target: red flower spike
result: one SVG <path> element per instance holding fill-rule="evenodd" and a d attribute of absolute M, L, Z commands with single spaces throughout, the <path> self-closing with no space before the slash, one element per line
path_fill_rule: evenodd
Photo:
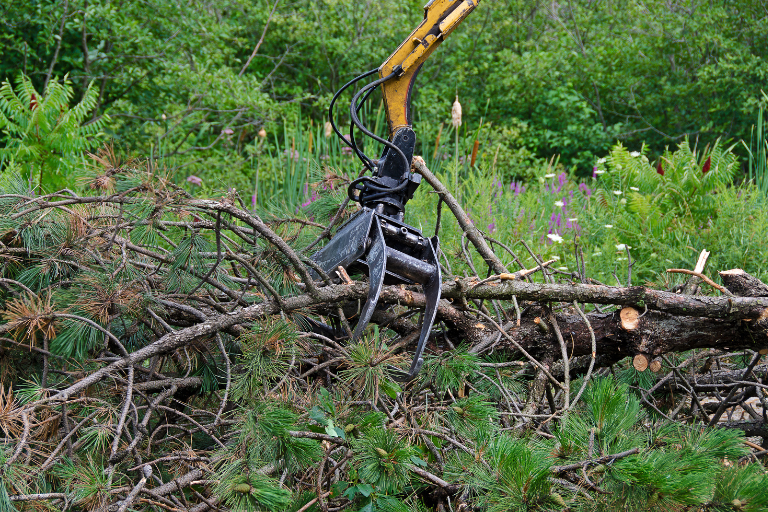
<path fill-rule="evenodd" d="M 662 165 L 662 161 L 660 159 L 659 161 L 656 170 L 659 175 L 664 176 L 665 172 Z"/>
<path fill-rule="evenodd" d="M 38 105 L 36 97 L 37 96 L 33 93 L 32 92 L 30 99 L 30 104 L 29 106 L 30 110 L 35 110 L 35 109 Z"/>
<path fill-rule="evenodd" d="M 711 155 L 706 161 L 703 166 L 702 169 L 702 173 L 705 174 L 710 170 L 711 164 Z"/>

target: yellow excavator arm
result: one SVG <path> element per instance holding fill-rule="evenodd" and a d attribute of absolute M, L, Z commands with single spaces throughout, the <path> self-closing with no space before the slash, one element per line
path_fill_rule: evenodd
<path fill-rule="evenodd" d="M 316 266 L 329 275 L 340 268 L 363 271 L 369 275 L 368 299 L 361 309 L 352 338 L 358 339 L 371 319 L 384 283 L 399 284 L 422 284 L 425 299 L 425 307 L 419 339 L 412 363 L 408 371 L 392 367 L 393 378 L 405 381 L 413 379 L 423 364 L 422 354 L 430 335 L 441 294 L 441 272 L 437 256 L 439 249 L 438 236 L 425 237 L 419 229 L 404 223 L 405 205 L 421 182 L 421 176 L 412 172 L 411 167 L 416 138 L 411 126 L 410 103 L 411 90 L 419 70 L 425 60 L 451 32 L 478 4 L 480 0 L 430 0 L 425 7 L 425 19 L 378 69 L 371 70 L 350 81 L 335 93 L 329 107 L 329 122 L 343 143 L 349 145 L 372 176 L 361 175 L 349 184 L 348 199 L 360 203 L 362 208 L 339 229 L 329 243 L 310 257 Z M 383 139 L 364 126 L 359 116 L 360 110 L 372 91 L 381 84 L 389 130 L 388 139 Z M 352 98 L 349 111 L 351 123 L 348 139 L 335 126 L 333 111 L 334 103 L 346 88 L 378 72 L 379 78 L 362 87 Z M 354 128 L 386 147 L 378 160 L 367 156 L 355 142 Z M 333 328 L 315 323 L 323 332 L 333 332 Z"/>
<path fill-rule="evenodd" d="M 467 15 L 478 5 L 480 0 L 431 0 L 424 6 L 425 16 L 422 22 L 379 68 L 379 76 L 382 78 L 394 72 L 398 75 L 382 84 L 383 95 L 388 124 L 390 141 L 401 127 L 411 127 L 410 98 L 415 79 L 423 63 Z"/>

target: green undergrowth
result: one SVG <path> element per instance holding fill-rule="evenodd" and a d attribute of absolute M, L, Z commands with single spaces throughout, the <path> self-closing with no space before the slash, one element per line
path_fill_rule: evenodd
<path fill-rule="evenodd" d="M 426 469 L 461 490 L 456 496 L 481 511 L 557 511 L 665 510 L 762 511 L 768 507 L 768 496 L 763 492 L 768 476 L 759 464 L 736 464 L 748 452 L 739 431 L 666 423 L 648 415 L 632 387 L 611 377 L 594 377 L 577 405 L 551 427 L 552 435 L 542 437 L 505 428 L 495 404 L 499 399 L 483 384 L 487 377 L 496 378 L 495 369 L 478 365 L 486 360 L 459 351 L 454 354 L 429 357 L 414 389 L 428 387 L 454 396 L 467 383 L 474 389 L 467 396 L 446 401 L 416 415 L 412 425 L 389 426 L 387 416 L 357 402 L 357 395 L 348 391 L 361 384 L 353 377 L 338 382 L 335 392 L 322 387 L 309 395 L 299 391 L 280 400 L 266 400 L 267 384 L 261 390 L 251 387 L 234 415 L 241 431 L 238 439 L 219 452 L 217 492 L 233 510 L 297 510 L 315 497 L 309 493 L 293 495 L 261 472 L 275 463 L 284 476 L 298 474 L 319 462 L 328 446 L 316 440 L 291 437 L 290 431 L 307 431 L 330 435 L 349 447 L 349 464 L 331 489 L 331 498 L 347 497 L 351 511 L 424 510 L 423 486 L 409 466 Z M 583 474 L 593 488 L 577 490 L 561 477 L 569 470 L 559 468 L 585 460 Z M 382 394 L 389 394 L 386 375 L 378 382 L 366 382 L 364 386 L 377 386 Z M 420 436 L 408 434 L 413 427 L 444 434 Z M 461 450 L 446 442 L 446 436 L 461 444 Z M 443 451 L 444 461 L 435 459 L 435 449 Z"/>

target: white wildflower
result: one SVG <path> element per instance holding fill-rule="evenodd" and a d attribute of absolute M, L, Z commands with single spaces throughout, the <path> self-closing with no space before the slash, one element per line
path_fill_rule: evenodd
<path fill-rule="evenodd" d="M 606 224 L 605 227 L 611 229 L 609 228 L 613 228 L 613 225 L 611 224 Z"/>
<path fill-rule="evenodd" d="M 562 207 L 564 206 L 564 202 L 562 201 L 557 201 L 553 204 L 557 207 Z"/>
<path fill-rule="evenodd" d="M 638 157 L 642 154 L 641 153 L 637 151 L 634 151 L 630 153 L 630 156 L 634 158 Z"/>
<path fill-rule="evenodd" d="M 616 247 L 617 251 L 623 251 L 629 249 L 633 248 L 632 247 L 625 244 L 618 244 L 614 246 Z"/>
<path fill-rule="evenodd" d="M 559 235 L 555 234 L 548 234 L 547 237 L 548 238 L 554 242 L 558 243 L 562 243 L 563 241 L 563 237 Z"/>
<path fill-rule="evenodd" d="M 558 261 L 559 260 L 561 259 L 557 256 L 551 256 L 550 259 Z"/>
<path fill-rule="evenodd" d="M 602 254 L 602 252 L 601 251 L 597 251 L 592 254 L 594 256 L 601 256 Z"/>
<path fill-rule="evenodd" d="M 637 187 L 630 187 L 629 186 L 630 190 L 636 191 L 639 191 L 639 188 Z"/>
<path fill-rule="evenodd" d="M 574 222 L 578 221 L 578 218 L 568 218 L 567 220 L 570 222 Z"/>
<path fill-rule="evenodd" d="M 557 270 L 563 271 L 567 271 L 568 269 L 567 267 L 561 266 L 562 267 L 557 267 Z"/>
<path fill-rule="evenodd" d="M 597 164 L 602 164 L 606 163 L 607 159 L 605 158 L 601 158 L 597 160 Z"/>
<path fill-rule="evenodd" d="M 549 173 L 551 174 L 547 174 L 543 177 L 546 178 L 555 178 L 556 176 L 556 174 L 553 174 Z"/>
<path fill-rule="evenodd" d="M 599 169 L 594 171 L 594 174 L 598 175 L 602 174 L 606 172 L 605 170 L 599 170 Z"/>
<path fill-rule="evenodd" d="M 618 196 L 621 195 L 622 195 L 622 191 L 618 190 L 614 190 L 613 193 L 613 194 Z"/>

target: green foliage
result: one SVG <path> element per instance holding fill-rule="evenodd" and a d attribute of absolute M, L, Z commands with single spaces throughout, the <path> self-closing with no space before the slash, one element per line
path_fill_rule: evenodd
<path fill-rule="evenodd" d="M 487 431 L 494 431 L 498 424 L 498 411 L 492 402 L 488 402 L 477 396 L 470 396 L 455 401 L 453 405 L 449 407 L 446 418 L 450 426 L 466 437 L 474 437 L 478 432 Z"/>
<path fill-rule="evenodd" d="M 233 186 L 258 196 L 257 203 L 290 201 L 300 205 L 308 162 L 309 132 L 316 148 L 324 143 L 324 115 L 332 94 L 351 77 L 378 66 L 422 18 L 423 1 L 358 3 L 347 0 L 306 0 L 278 4 L 267 28 L 271 5 L 227 0 L 208 10 L 192 5 L 134 3 L 117 8 L 110 3 L 74 0 L 67 3 L 15 3 L 5 12 L 9 23 L 0 28 L 0 78 L 8 80 L 24 71 L 39 91 L 50 71 L 75 77 L 74 96 L 83 97 L 91 81 L 99 79 L 99 113 L 109 108 L 114 115 L 111 128 L 121 141 L 167 162 L 179 183 L 190 175 L 202 176 L 204 193 Z M 655 0 L 641 4 L 598 4 L 581 0 L 553 7 L 517 1 L 485 4 L 464 22 L 425 65 L 413 97 L 420 153 L 431 156 L 441 122 L 448 126 L 451 104 L 457 92 L 463 105 L 465 125 L 493 124 L 496 134 L 480 147 L 487 163 L 498 162 L 492 171 L 506 177 L 529 177 L 530 162 L 560 153 L 567 168 L 578 167 L 583 176 L 618 138 L 634 148 L 646 141 L 655 155 L 686 134 L 698 134 L 703 143 L 722 138 L 747 139 L 760 88 L 765 87 L 766 49 L 756 42 L 763 36 L 760 5 L 742 0 L 697 9 Z M 340 148 L 316 153 L 340 164 Z M 461 141 L 459 155 L 466 156 L 475 140 Z M 265 36 L 254 59 L 243 68 L 264 31 Z M 297 103 L 302 103 L 303 120 L 299 121 Z M 295 150 L 302 155 L 292 164 Z M 200 156 L 184 161 L 191 152 Z M 267 137 L 257 135 L 263 126 Z"/>
<path fill-rule="evenodd" d="M 247 413 L 249 417 L 246 423 L 250 429 L 249 435 L 256 441 L 256 446 L 249 449 L 259 450 L 259 457 L 263 457 L 263 461 L 279 461 L 280 465 L 292 471 L 296 471 L 311 464 L 319 459 L 320 455 L 318 443 L 314 440 L 294 437 L 289 434 L 289 429 L 296 428 L 298 418 L 296 414 L 284 407 L 264 404 L 257 404 L 254 410 Z"/>
<path fill-rule="evenodd" d="M 589 458 L 586 450 L 590 444 L 590 438 L 601 453 L 617 453 L 635 446 L 642 441 L 643 437 L 636 427 L 643 417 L 638 399 L 630 393 L 626 384 L 617 383 L 613 378 L 594 378 L 585 391 L 577 413 L 567 415 L 554 431 L 556 455 L 562 458 Z"/>
<path fill-rule="evenodd" d="M 6 468 L 5 471 L 3 480 L 0 484 L 0 512 L 17 512 L 16 508 L 9 498 L 9 491 L 10 489 L 13 495 L 12 484 L 15 481 L 23 481 L 16 466 L 15 465 L 5 466 L 10 454 L 6 453 L 7 447 L 0 443 L 0 465 Z"/>
<path fill-rule="evenodd" d="M 724 149 L 718 140 L 710 147 L 698 153 L 686 140 L 672 153 L 668 152 L 653 166 L 642 152 L 630 152 L 620 144 L 613 149 L 607 159 L 598 161 L 598 170 L 607 170 L 607 175 L 600 180 L 603 187 L 610 183 L 616 191 L 626 194 L 626 204 L 628 212 L 648 220 L 648 226 L 652 236 L 662 236 L 662 230 L 675 220 L 685 220 L 699 224 L 716 215 L 717 192 L 731 184 L 738 169 L 737 161 L 732 152 L 733 146 Z"/>
<path fill-rule="evenodd" d="M 729 512 L 733 510 L 748 512 L 756 512 L 768 509 L 768 495 L 765 491 L 768 480 L 768 476 L 762 468 L 755 464 L 750 464 L 745 466 L 735 466 L 722 470 L 715 487 L 715 491 L 712 500 L 712 510 L 719 512 Z"/>
<path fill-rule="evenodd" d="M 366 398 L 375 400 L 381 392 L 394 397 L 401 390 L 399 385 L 391 379 L 386 369 L 386 363 L 402 362 L 403 357 L 386 357 L 389 350 L 385 344 L 375 336 L 370 338 L 364 338 L 348 346 L 349 359 L 348 368 L 342 371 L 341 376 L 348 383 L 351 394 L 357 397 L 361 396 Z"/>
<path fill-rule="evenodd" d="M 216 494 L 222 497 L 227 506 L 238 512 L 266 511 L 275 512 L 283 509 L 291 502 L 291 493 L 287 490 L 280 487 L 278 481 L 254 472 L 255 468 L 244 467 L 240 464 L 231 464 L 219 473 L 220 479 L 215 488 Z"/>
<path fill-rule="evenodd" d="M 544 510 L 556 504 L 551 494 L 552 487 L 549 480 L 551 463 L 547 453 L 531 447 L 525 440 L 516 438 L 506 434 L 501 434 L 492 438 L 482 453 L 482 462 L 464 453 L 453 459 L 447 471 L 473 495 L 482 509 L 490 512 L 511 511 Z"/>
<path fill-rule="evenodd" d="M 765 126 L 764 119 L 764 113 L 765 107 L 761 104 L 758 110 L 757 121 L 750 132 L 749 143 L 749 147 L 743 139 L 742 142 L 748 154 L 747 176 L 757 187 L 764 194 L 768 193 L 768 131 Z M 762 92 L 764 101 L 768 101 L 768 95 Z"/>
<path fill-rule="evenodd" d="M 712 459 L 702 454 L 692 454 L 673 451 L 658 451 L 619 461 L 613 467 L 609 477 L 616 482 L 609 487 L 616 489 L 616 496 L 608 500 L 614 507 L 620 504 L 626 506 L 629 510 L 672 509 L 686 505 L 690 506 L 703 504 L 708 501 L 713 484 L 714 476 L 711 470 Z"/>
<path fill-rule="evenodd" d="M 668 152 L 657 162 L 651 163 L 643 152 L 630 152 L 619 144 L 607 158 L 598 161 L 595 193 L 590 201 L 589 216 L 594 226 L 602 223 L 613 226 L 610 231 L 590 229 L 585 241 L 596 244 L 602 239 L 603 252 L 613 255 L 613 260 L 626 259 L 625 246 L 629 247 L 634 261 L 633 274 L 645 280 L 657 280 L 658 265 L 687 268 L 694 266 L 700 250 L 705 248 L 714 254 L 711 263 L 721 269 L 745 266 L 758 275 L 765 271 L 762 261 L 763 245 L 758 241 L 768 228 L 768 218 L 762 214 L 762 198 L 756 195 L 756 189 L 748 185 L 730 186 L 738 170 L 738 162 L 732 152 L 733 146 L 726 148 L 717 142 L 701 151 L 691 147 L 686 140 L 673 152 Z M 669 285 L 668 278 L 662 277 L 662 285 Z M 609 235 L 606 240 L 601 233 Z"/>
<path fill-rule="evenodd" d="M 244 371 L 237 374 L 233 387 L 233 398 L 237 400 L 250 400 L 264 391 L 264 386 L 269 384 L 271 379 L 281 377 L 287 369 L 291 358 L 295 353 L 296 330 L 294 325 L 287 322 L 280 321 L 261 324 L 254 324 L 253 328 L 240 337 L 242 351 L 241 362 L 244 366 Z"/>
<path fill-rule="evenodd" d="M 414 451 L 407 444 L 400 440 L 393 430 L 385 428 L 371 428 L 363 436 L 353 442 L 353 448 L 355 452 L 353 462 L 360 480 L 373 486 L 381 492 L 391 494 L 402 492 L 403 488 L 410 480 L 407 464 L 411 464 L 411 457 Z"/>
<path fill-rule="evenodd" d="M 90 83 L 77 105 L 69 106 L 74 94 L 72 82 L 65 77 L 62 83 L 50 81 L 43 95 L 37 92 L 28 77 L 20 74 L 16 82 L 16 89 L 6 80 L 0 88 L 0 129 L 4 135 L 3 147 L 0 147 L 0 162 L 15 161 L 20 165 L 26 179 L 35 186 L 50 192 L 72 186 L 71 179 L 76 168 L 81 165 L 83 153 L 96 145 L 103 136 L 101 131 L 109 119 L 108 115 L 87 119 L 97 106 L 98 91 Z"/>
<path fill-rule="evenodd" d="M 119 479 L 113 479 L 104 471 L 100 462 L 88 456 L 84 464 L 77 464 L 73 461 L 66 460 L 56 466 L 54 472 L 57 478 L 63 480 L 74 502 L 86 509 L 94 509 L 104 507 L 108 502 L 109 498 L 110 482 L 117 483 Z"/>
<path fill-rule="evenodd" d="M 433 383 L 438 391 L 445 392 L 449 390 L 454 391 L 464 386 L 467 379 L 475 373 L 480 371 L 479 359 L 476 355 L 468 353 L 468 347 L 462 346 L 455 350 L 442 352 L 439 356 L 426 357 L 424 365 L 419 376 L 422 381 Z"/>

